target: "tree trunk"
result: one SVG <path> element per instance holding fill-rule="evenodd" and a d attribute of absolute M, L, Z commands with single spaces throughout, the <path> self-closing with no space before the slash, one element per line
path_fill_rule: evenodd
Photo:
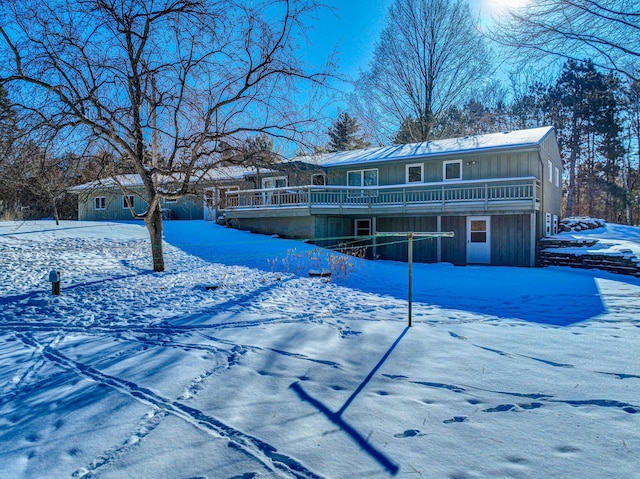
<path fill-rule="evenodd" d="M 156 272 L 161 272 L 165 270 L 163 247 L 163 232 L 162 215 L 160 206 L 158 203 L 149 213 L 145 218 L 145 223 L 150 236 L 153 262 L 153 270 Z"/>
<path fill-rule="evenodd" d="M 59 225 L 59 214 L 56 200 L 52 200 L 52 204 L 53 214 L 56 224 L 57 225 Z"/>
<path fill-rule="evenodd" d="M 572 152 L 567 169 L 569 177 L 566 204 L 566 217 L 570 217 L 573 216 L 574 198 L 575 191 L 576 187 L 575 162 L 574 154 Z"/>
<path fill-rule="evenodd" d="M 632 225 L 632 194 L 629 182 L 629 178 L 631 173 L 631 167 L 629 159 L 629 155 L 628 152 L 623 160 L 623 169 L 622 174 L 624 191 L 625 205 L 625 213 L 626 225 Z"/>

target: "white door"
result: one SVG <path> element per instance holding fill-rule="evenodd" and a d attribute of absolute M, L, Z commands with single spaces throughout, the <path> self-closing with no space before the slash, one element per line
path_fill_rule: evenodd
<path fill-rule="evenodd" d="M 490 250 L 491 252 L 490 235 L 490 216 L 479 216 L 475 217 L 467 217 L 467 263 L 488 264 L 491 260 Z"/>

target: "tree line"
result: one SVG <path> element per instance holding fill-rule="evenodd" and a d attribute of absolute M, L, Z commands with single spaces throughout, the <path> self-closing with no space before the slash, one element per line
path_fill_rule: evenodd
<path fill-rule="evenodd" d="M 348 119 L 359 123 L 353 134 L 369 144 L 406 143 L 551 125 L 556 128 L 564 166 L 565 216 L 595 216 L 609 221 L 630 224 L 640 224 L 640 114 L 638 107 L 640 88 L 640 2 L 632 0 L 541 0 L 510 11 L 485 33 L 478 30 L 469 4 L 462 0 L 394 0 L 390 7 L 370 64 L 358 77 L 348 103 L 349 115 L 344 111 L 332 126 L 334 130 Z M 509 81 L 498 81 L 492 59 L 512 60 Z M 537 71 L 536 80 L 529 80 L 522 73 Z"/>
<path fill-rule="evenodd" d="M 640 109 L 640 82 L 614 73 L 599 70 L 592 61 L 567 60 L 557 78 L 549 83 L 535 82 L 520 91 L 508 95 L 506 91 L 492 100 L 472 99 L 461 105 L 452 105 L 433 117 L 428 137 L 415 139 L 416 128 L 414 118 L 407 117 L 398 126 L 392 141 L 397 144 L 531 128 L 551 125 L 555 127 L 564 164 L 565 216 L 592 216 L 619 223 L 636 224 L 640 221 Z M 343 111 L 330 129 L 331 140 L 327 150 L 352 149 L 375 143 L 375 139 L 366 140 L 358 120 Z M 336 140 L 332 137 L 341 131 L 345 137 Z M 344 125 L 350 125 L 349 135 Z"/>

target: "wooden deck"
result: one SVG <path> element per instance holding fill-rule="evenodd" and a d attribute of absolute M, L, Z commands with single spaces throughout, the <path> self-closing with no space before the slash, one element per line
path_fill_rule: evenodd
<path fill-rule="evenodd" d="M 227 203 L 225 211 L 236 217 L 298 216 L 317 215 L 359 215 L 430 214 L 455 214 L 489 212 L 532 212 L 540 209 L 541 186 L 539 181 L 532 177 L 494 180 L 466 181 L 368 187 L 324 186 L 299 186 L 269 189 L 234 191 L 227 192 Z"/>

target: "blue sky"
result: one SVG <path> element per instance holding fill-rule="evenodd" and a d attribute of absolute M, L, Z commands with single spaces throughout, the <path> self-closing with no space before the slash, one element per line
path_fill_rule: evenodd
<path fill-rule="evenodd" d="M 383 26 L 385 13 L 392 0 L 323 0 L 324 4 L 331 8 L 323 10 L 308 33 L 312 44 L 311 54 L 309 60 L 314 63 L 320 62 L 336 48 L 339 55 L 339 69 L 341 74 L 352 76 L 357 76 L 359 69 L 365 69 L 371 58 L 372 52 Z M 481 12 L 484 19 L 490 18 L 493 10 L 500 0 L 470 0 L 472 9 Z"/>

